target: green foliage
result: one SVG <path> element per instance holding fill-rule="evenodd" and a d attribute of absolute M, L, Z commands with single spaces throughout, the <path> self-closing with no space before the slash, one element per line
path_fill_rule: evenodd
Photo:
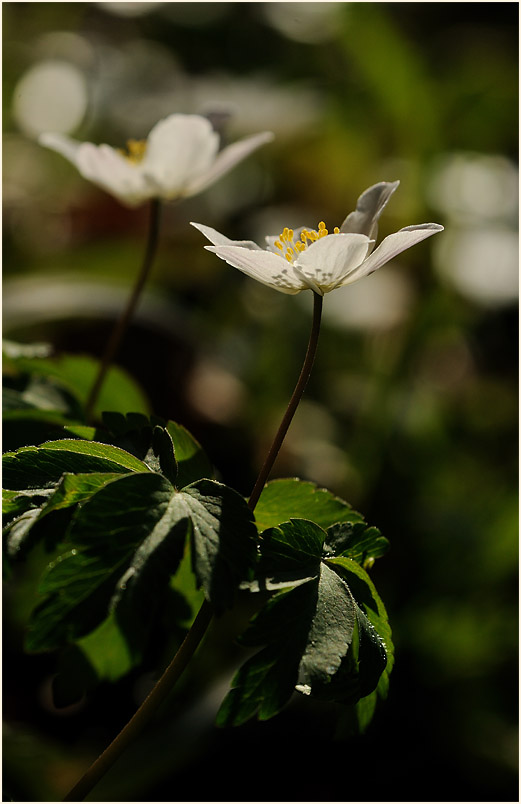
<path fill-rule="evenodd" d="M 290 479 L 268 482 L 259 500 L 255 520 L 244 499 L 234 490 L 211 478 L 212 468 L 200 445 L 182 425 L 137 413 L 105 413 L 101 428 L 68 424 L 67 433 L 74 437 L 23 447 L 4 456 L 5 551 L 10 559 L 22 558 L 40 539 L 49 550 L 60 547 L 38 583 L 41 599 L 30 617 L 26 646 L 29 651 L 46 651 L 69 646 L 62 654 L 54 688 L 55 699 L 65 704 L 102 679 L 115 680 L 142 660 L 150 634 L 162 611 L 170 611 L 171 624 L 187 623 L 194 612 L 188 601 L 200 602 L 199 587 L 218 615 L 234 604 L 237 588 L 274 593 L 240 640 L 246 645 L 266 645 L 241 668 L 217 718 L 220 725 L 240 724 L 257 713 L 262 720 L 274 716 L 296 690 L 320 699 L 353 705 L 378 692 L 383 695 L 391 665 L 392 642 L 384 607 L 363 567 L 387 550 L 387 541 L 344 501 L 311 483 Z M 361 727 L 370 719 L 374 698 L 359 711 Z M 195 586 L 187 580 L 188 558 Z"/>
<path fill-rule="evenodd" d="M 39 419 L 41 412 L 52 413 L 58 421 L 82 421 L 82 410 L 97 373 L 100 362 L 90 356 L 65 354 L 52 357 L 50 347 L 45 344 L 19 344 L 7 341 L 3 343 L 4 383 L 9 389 L 3 405 L 7 402 L 6 421 L 12 421 L 31 414 L 35 421 Z M 143 392 L 127 372 L 113 365 L 108 372 L 93 413 L 98 416 L 106 410 L 124 413 L 135 411 L 148 415 L 150 411 L 148 402 Z"/>
<path fill-rule="evenodd" d="M 319 489 L 314 483 L 306 482 L 293 478 L 286 478 L 273 481 L 267 484 L 260 497 L 255 509 L 256 521 L 259 532 L 295 517 L 309 519 L 322 527 L 326 527 L 337 522 L 347 522 L 354 523 L 363 522 L 363 517 L 352 509 L 348 504 L 325 489 Z"/>
<path fill-rule="evenodd" d="M 239 670 L 218 714 L 217 721 L 220 725 L 239 725 L 256 714 L 262 720 L 275 716 L 296 690 L 306 695 L 345 704 L 356 704 L 377 689 L 382 674 L 390 672 L 392 660 L 391 635 L 384 607 L 366 572 L 348 554 L 353 529 L 344 539 L 339 538 L 338 524 L 326 530 L 307 520 L 292 519 L 262 533 L 257 578 L 249 587 L 253 590 L 281 590 L 271 598 L 255 617 L 240 641 L 246 646 L 265 645 L 263 649 L 248 660 Z M 381 555 L 382 540 L 377 530 L 358 523 L 364 530 L 364 556 Z M 324 492 L 314 492 L 327 509 L 332 502 Z M 303 498 L 309 505 L 309 486 L 301 483 Z M 273 503 L 270 514 L 276 518 L 276 507 Z M 274 495 L 267 491 L 266 496 L 273 501 Z M 378 690 L 384 694 L 384 685 Z"/>
<path fill-rule="evenodd" d="M 238 583 L 251 575 L 256 555 L 256 531 L 251 513 L 242 496 L 215 480 L 193 476 L 211 467 L 200 446 L 182 426 L 170 422 L 164 427 L 137 414 L 126 417 L 110 414 L 107 419 L 112 429 L 104 435 L 125 441 L 142 459 L 118 446 L 91 440 L 65 439 L 35 447 L 23 447 L 4 456 L 5 509 L 9 518 L 5 527 L 7 553 L 11 558 L 20 557 L 47 532 L 41 525 L 68 508 L 70 514 L 66 522 L 53 520 L 55 531 L 52 546 L 62 540 L 64 550 L 50 563 L 38 589 L 44 599 L 32 614 L 27 644 L 29 650 L 49 650 L 74 641 L 96 628 L 112 610 L 131 647 L 139 654 L 153 617 L 183 556 L 186 536 L 190 535 L 192 564 L 198 582 L 218 613 L 232 604 Z"/>

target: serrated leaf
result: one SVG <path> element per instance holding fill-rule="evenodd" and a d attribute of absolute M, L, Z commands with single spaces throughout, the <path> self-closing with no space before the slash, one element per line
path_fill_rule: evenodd
<path fill-rule="evenodd" d="M 201 479 L 184 488 L 178 495 L 192 524 L 191 537 L 194 570 L 199 583 L 218 613 L 233 604 L 236 589 L 241 581 L 252 574 L 257 554 L 257 535 L 252 513 L 243 498 L 232 489 L 216 481 Z"/>
<path fill-rule="evenodd" d="M 131 638 L 134 624 L 139 623 L 141 632 L 153 614 L 182 556 L 186 532 L 190 531 L 196 576 L 218 612 L 231 603 L 240 578 L 251 572 L 256 554 L 256 532 L 251 513 L 242 497 L 231 489 L 214 481 L 200 481 L 180 491 L 176 490 L 165 477 L 155 473 L 136 473 L 123 476 L 108 483 L 75 512 L 68 534 L 71 549 L 51 565 L 40 586 L 40 592 L 47 597 L 33 614 L 28 640 L 29 650 L 47 650 L 72 641 L 87 633 L 105 618 L 111 603 L 120 625 Z"/>
<path fill-rule="evenodd" d="M 64 473 L 116 472 L 120 473 L 149 471 L 145 464 L 120 448 L 96 442 L 67 439 L 46 443 L 39 447 L 23 447 L 15 452 L 7 453 L 3 456 L 3 484 L 6 489 L 16 490 L 49 488 L 56 484 Z"/>
<path fill-rule="evenodd" d="M 31 619 L 27 646 L 29 650 L 48 650 L 68 643 L 89 632 L 107 616 L 110 601 L 117 583 L 127 568 L 136 549 L 156 528 L 166 527 L 163 517 L 172 496 L 172 485 L 164 478 L 152 472 L 124 476 L 106 485 L 83 506 L 76 511 L 69 532 L 69 541 L 73 547 L 49 567 L 41 582 L 39 592 L 48 597 L 35 611 Z"/>
<path fill-rule="evenodd" d="M 49 489 L 49 495 L 45 498 L 36 495 L 33 499 L 41 500 L 41 504 L 37 507 L 27 511 L 5 528 L 6 536 L 5 542 L 7 555 L 12 558 L 20 558 L 37 541 L 45 535 L 38 526 L 42 519 L 57 511 L 83 503 L 105 485 L 120 476 L 118 473 L 104 473 L 72 474 L 64 473 L 53 491 Z M 47 546 L 51 547 L 58 543 L 62 537 L 57 527 L 55 537 Z M 19 499 L 25 499 L 24 495 L 20 495 Z"/>
<path fill-rule="evenodd" d="M 217 722 L 221 725 L 237 725 L 257 713 L 260 720 L 272 717 L 281 709 L 295 689 L 303 694 L 347 704 L 354 704 L 377 688 L 387 663 L 384 638 L 391 639 L 385 610 L 367 573 L 354 561 L 345 557 L 336 558 L 326 551 L 326 532 L 313 522 L 294 519 L 277 527 L 264 530 L 260 544 L 261 554 L 257 575 L 260 588 L 292 587 L 271 598 L 254 619 L 240 641 L 247 645 L 265 645 L 264 649 L 247 661 L 233 680 L 232 687 L 219 712 Z"/>
<path fill-rule="evenodd" d="M 175 460 L 177 464 L 176 487 L 181 488 L 197 480 L 204 478 L 213 478 L 214 472 L 211 464 L 200 444 L 188 430 L 180 424 L 153 416 L 149 419 L 141 414 L 129 413 L 125 415 L 117 412 L 105 412 L 103 416 L 103 422 L 106 429 L 69 425 L 67 431 L 79 437 L 117 445 L 139 458 L 148 462 L 151 456 L 147 455 L 151 447 L 154 428 L 165 428 L 173 444 Z M 162 470 L 173 481 L 173 469 L 170 470 L 170 476 L 166 467 Z M 151 465 L 156 470 L 161 467 Z"/>
<path fill-rule="evenodd" d="M 352 523 L 363 522 L 363 517 L 351 508 L 349 504 L 337 497 L 327 490 L 319 488 L 313 483 L 292 478 L 271 481 L 264 488 L 255 509 L 255 519 L 260 532 L 294 518 L 311 520 L 324 529 L 338 522 L 348 522 Z"/>
<path fill-rule="evenodd" d="M 260 719 L 267 719 L 277 714 L 296 690 L 306 695 L 346 703 L 354 703 L 377 686 L 378 678 L 385 667 L 385 653 L 374 629 L 365 635 L 364 654 L 360 653 L 360 632 L 368 625 L 345 581 L 325 564 L 321 562 L 318 577 L 302 585 L 275 595 L 253 621 L 241 642 L 250 645 L 268 642 L 267 647 L 247 661 L 234 678 L 230 692 L 222 705 L 217 717 L 217 725 L 239 725 L 257 713 Z"/>
<path fill-rule="evenodd" d="M 343 556 L 328 558 L 327 563 L 340 573 L 346 581 L 372 626 L 376 629 L 383 642 L 387 657 L 386 673 L 390 674 L 394 661 L 394 650 L 387 612 L 372 580 L 365 570 L 355 561 Z"/>
<path fill-rule="evenodd" d="M 256 578 L 249 582 L 243 582 L 242 587 L 252 591 L 267 590 L 274 590 L 302 584 L 318 575 L 325 534 L 322 528 L 306 520 L 293 519 L 278 526 L 264 531 L 262 536 L 261 553 L 256 573 Z"/>
<path fill-rule="evenodd" d="M 324 547 L 325 551 L 337 555 L 341 554 L 356 561 L 362 565 L 369 559 L 375 559 L 385 554 L 389 548 L 389 541 L 382 536 L 379 530 L 373 526 L 369 527 L 363 522 L 354 523 L 344 522 L 330 526 L 327 530 L 327 535 Z"/>

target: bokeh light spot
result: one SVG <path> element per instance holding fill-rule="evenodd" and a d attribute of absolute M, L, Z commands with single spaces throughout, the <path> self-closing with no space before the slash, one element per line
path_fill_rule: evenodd
<path fill-rule="evenodd" d="M 50 60 L 40 62 L 26 72 L 20 80 L 14 92 L 13 105 L 13 114 L 22 131 L 31 136 L 36 136 L 45 131 L 68 133 L 78 127 L 84 118 L 87 108 L 87 87 L 83 76 L 77 68 L 65 61 Z"/>

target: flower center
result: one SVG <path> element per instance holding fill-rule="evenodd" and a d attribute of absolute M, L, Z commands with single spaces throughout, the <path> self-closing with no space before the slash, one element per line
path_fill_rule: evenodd
<path fill-rule="evenodd" d="M 147 144 L 147 140 L 139 140 L 129 139 L 126 144 L 126 149 L 119 149 L 119 152 L 123 155 L 125 159 L 133 164 L 139 164 L 142 160 L 145 154 Z"/>
<path fill-rule="evenodd" d="M 295 241 L 294 236 L 294 231 L 286 226 L 275 242 L 274 245 L 289 262 L 293 262 L 300 252 L 304 251 L 310 244 L 323 237 L 327 236 L 329 232 L 322 220 L 318 225 L 318 230 L 309 230 L 305 229 L 301 231 L 300 238 Z M 333 234 L 339 234 L 339 227 L 334 227 Z"/>

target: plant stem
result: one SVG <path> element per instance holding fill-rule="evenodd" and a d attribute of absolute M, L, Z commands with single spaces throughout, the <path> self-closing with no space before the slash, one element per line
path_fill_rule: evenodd
<path fill-rule="evenodd" d="M 110 768 L 130 743 L 139 735 L 159 706 L 171 691 L 198 647 L 211 621 L 213 613 L 211 604 L 205 600 L 184 640 L 172 661 L 152 690 L 131 719 L 68 794 L 62 801 L 82 801 L 85 797 Z M 301 399 L 310 376 L 315 357 L 320 329 L 323 297 L 314 293 L 313 321 L 305 359 L 296 385 L 280 425 L 266 459 L 262 467 L 248 502 L 249 508 L 253 511 L 272 468 L 291 422 Z"/>
<path fill-rule="evenodd" d="M 157 248 L 160 216 L 160 201 L 152 198 L 150 205 L 148 233 L 144 257 L 141 268 L 125 308 L 115 326 L 107 343 L 98 372 L 89 394 L 85 408 L 85 416 L 88 423 L 92 420 L 93 410 L 96 403 L 107 372 L 111 365 L 136 308 L 142 292 L 148 278 L 154 259 Z"/>
<path fill-rule="evenodd" d="M 276 435 L 258 477 L 248 503 L 251 510 L 255 508 L 264 486 L 268 478 L 281 446 L 303 394 L 310 376 L 315 357 L 320 329 L 323 300 L 323 296 L 314 292 L 314 298 L 313 321 L 307 351 L 300 375 Z"/>
<path fill-rule="evenodd" d="M 159 706 L 166 698 L 183 672 L 193 655 L 207 629 L 212 617 L 212 608 L 208 601 L 204 601 L 192 625 L 179 649 L 170 664 L 152 690 L 131 719 L 113 741 L 91 766 L 62 801 L 83 801 L 85 797 L 110 768 L 126 748 L 141 732 Z"/>

